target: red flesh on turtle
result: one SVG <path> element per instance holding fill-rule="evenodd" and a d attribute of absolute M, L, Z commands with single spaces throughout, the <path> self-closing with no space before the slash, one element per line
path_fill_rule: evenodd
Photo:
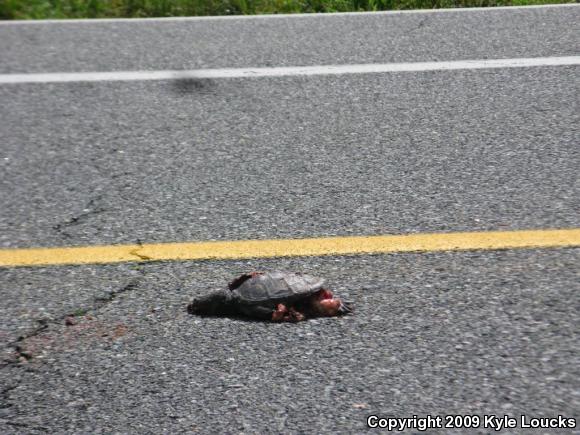
<path fill-rule="evenodd" d="M 338 315 L 343 302 L 339 299 L 334 297 L 332 292 L 326 289 L 322 289 L 300 303 L 299 311 L 293 306 L 288 307 L 283 304 L 278 304 L 276 309 L 272 312 L 272 321 L 277 322 L 298 322 L 306 319 L 305 313 L 317 316 L 329 317 Z"/>

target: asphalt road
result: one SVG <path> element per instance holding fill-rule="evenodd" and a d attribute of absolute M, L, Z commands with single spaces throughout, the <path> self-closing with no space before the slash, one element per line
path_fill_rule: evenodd
<path fill-rule="evenodd" d="M 0 433 L 361 433 L 369 414 L 402 417 L 460 414 L 579 418 L 580 249 L 560 249 L 254 260 L 0 269 L 0 339 L 4 364 L 0 372 Z M 182 241 L 580 227 L 578 66 L 489 70 L 221 80 L 0 85 L 0 247 L 7 248 Z M 0 24 L 0 73 L 23 73 L 313 65 L 578 55 L 580 6 L 533 9 L 382 15 L 101 23 Z M 333 288 L 355 302 L 356 314 L 350 318 L 317 320 L 295 325 L 273 325 L 229 319 L 195 319 L 184 311 L 187 302 L 253 267 L 301 270 L 326 277 Z M 65 325 L 66 315 L 77 313 L 74 325 Z"/>
<path fill-rule="evenodd" d="M 580 26 L 580 10 L 575 4 L 553 8 L 505 10 L 452 11 L 439 13 L 335 15 L 331 17 L 311 16 L 180 21 L 160 21 L 48 24 L 0 24 L 0 51 L 2 55 L 0 73 L 97 71 L 253 67 L 372 63 L 577 55 Z"/>

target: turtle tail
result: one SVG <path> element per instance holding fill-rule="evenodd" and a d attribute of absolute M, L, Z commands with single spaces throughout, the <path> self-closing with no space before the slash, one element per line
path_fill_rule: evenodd
<path fill-rule="evenodd" d="M 214 316 L 215 315 L 227 315 L 232 313 L 233 309 L 231 302 L 232 300 L 230 290 L 219 290 L 195 299 L 187 306 L 187 310 L 190 314 Z"/>

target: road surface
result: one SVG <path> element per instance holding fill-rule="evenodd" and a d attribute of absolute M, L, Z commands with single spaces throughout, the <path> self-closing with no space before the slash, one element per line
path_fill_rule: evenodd
<path fill-rule="evenodd" d="M 524 67 L 328 75 L 201 79 L 186 74 L 179 80 L 83 81 L 88 73 L 234 69 L 430 62 L 578 58 L 580 5 L 513 9 L 283 17 L 0 23 L 0 76 L 79 72 L 78 80 L 68 83 L 0 83 L 0 248 L 11 249 L 224 240 L 265 240 L 408 234 L 580 228 L 578 64 Z M 483 416 L 508 416 L 519 419 L 510 433 L 524 432 L 520 416 L 580 418 L 580 278 L 578 242 L 569 248 L 515 249 L 230 260 L 135 262 L 112 264 L 0 268 L 0 340 L 4 362 L 0 372 L 0 433 L 365 433 L 367 416 L 392 417 L 478 415 L 482 420 L 477 432 L 494 432 L 483 427 Z M 191 298 L 220 287 L 242 271 L 274 268 L 304 271 L 327 278 L 330 286 L 355 304 L 354 316 L 288 325 L 190 317 L 184 310 Z M 465 429 L 440 428 L 432 432 L 465 433 Z"/>

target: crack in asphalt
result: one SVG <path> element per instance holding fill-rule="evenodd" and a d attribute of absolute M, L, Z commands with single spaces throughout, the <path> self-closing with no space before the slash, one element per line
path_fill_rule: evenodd
<path fill-rule="evenodd" d="M 78 316 L 70 312 L 59 317 L 52 319 L 45 319 L 37 320 L 39 326 L 23 335 L 7 346 L 13 348 L 15 353 L 14 357 L 5 359 L 0 366 L 0 369 L 10 365 L 18 364 L 25 361 L 31 361 L 35 356 L 27 352 L 24 346 L 27 340 L 38 336 L 45 332 L 51 324 L 61 324 L 69 318 Z M 140 276 L 132 279 L 120 289 L 109 292 L 104 296 L 94 298 L 90 308 L 84 309 L 82 316 L 86 316 L 87 314 L 96 312 L 114 300 L 120 295 L 134 290 L 138 287 L 144 271 L 138 271 Z"/>
<path fill-rule="evenodd" d="M 90 311 L 96 311 L 112 301 L 121 294 L 126 293 L 135 289 L 138 287 L 141 277 L 131 279 L 125 286 L 124 286 L 118 290 L 109 292 L 106 296 L 102 297 L 98 297 L 94 299 L 94 306 L 89 310 L 87 310 L 87 314 Z M 142 275 L 143 271 L 138 272 Z"/>
<path fill-rule="evenodd" d="M 6 409 L 12 407 L 13 405 L 10 401 L 10 391 L 11 391 L 17 388 L 18 384 L 16 384 L 3 388 L 0 392 L 0 409 Z"/>
<path fill-rule="evenodd" d="M 1 367 L 11 364 L 17 364 L 23 361 L 28 361 L 32 359 L 32 355 L 27 352 L 26 351 L 22 344 L 27 340 L 31 338 L 35 337 L 39 335 L 47 329 L 48 329 L 50 320 L 46 319 L 37 320 L 38 326 L 32 330 L 25 334 L 20 336 L 17 340 L 8 346 L 13 348 L 15 352 L 15 357 L 11 360 L 5 361 Z"/>
<path fill-rule="evenodd" d="M 425 26 L 425 25 L 429 20 L 431 18 L 426 16 L 421 19 L 418 24 L 405 32 L 402 33 L 402 35 L 407 35 L 416 31 Z"/>
<path fill-rule="evenodd" d="M 141 240 L 137 238 L 136 244 L 140 247 L 133 250 L 129 251 L 129 254 L 135 256 L 140 259 L 144 261 L 147 261 L 154 260 L 154 258 L 146 255 L 141 254 L 137 251 L 139 251 L 143 248 L 143 244 Z"/>
<path fill-rule="evenodd" d="M 51 319 L 43 319 L 37 320 L 38 326 L 17 338 L 14 342 L 10 343 L 7 347 L 13 349 L 13 355 L 0 361 L 0 369 L 6 369 L 10 367 L 14 367 L 29 372 L 35 372 L 27 363 L 34 359 L 34 355 L 26 349 L 26 344 L 28 340 L 38 337 L 47 332 L 51 324 L 55 325 L 59 325 L 63 323 L 67 324 L 67 319 L 78 317 L 84 317 L 91 313 L 96 312 L 114 300 L 120 295 L 135 290 L 143 277 L 144 271 L 140 269 L 138 277 L 133 278 L 127 283 L 119 289 L 109 292 L 104 296 L 94 298 L 89 309 L 82 309 L 82 315 L 80 316 L 70 313 Z M 15 383 L 0 390 L 0 409 L 8 409 L 14 406 L 10 393 L 20 385 L 21 379 L 15 379 Z M 47 430 L 46 428 L 30 426 L 24 423 L 13 422 L 4 417 L 0 417 L 5 424 L 18 427 L 24 427 L 32 429 Z"/>
<path fill-rule="evenodd" d="M 29 372 L 32 371 L 28 366 L 21 364 L 24 361 L 29 361 L 33 357 L 28 353 L 27 353 L 22 344 L 28 339 L 39 335 L 49 327 L 49 322 L 47 319 L 37 320 L 38 326 L 32 330 L 21 336 L 15 341 L 7 346 L 13 348 L 13 357 L 4 359 L 0 363 L 0 369 L 6 369 L 10 367 L 17 367 Z M 15 383 L 4 388 L 0 392 L 0 409 L 8 409 L 14 406 L 12 401 L 10 392 L 16 389 L 20 384 L 21 380 L 12 378 Z M 12 422 L 3 417 L 2 416 L 2 421 L 9 425 L 18 426 L 22 424 Z"/>
<path fill-rule="evenodd" d="M 140 254 L 137 252 L 141 249 L 143 249 L 144 248 L 140 248 L 130 251 L 129 252 L 130 255 L 133 255 L 144 261 L 149 261 L 154 259 L 155 258 L 146 255 Z"/>
<path fill-rule="evenodd" d="M 20 422 L 16 422 L 5 420 L 3 419 L 5 424 L 11 426 L 15 427 L 24 428 L 41 431 L 44 432 L 49 432 L 49 428 L 42 426 L 34 426 L 24 423 Z"/>
<path fill-rule="evenodd" d="M 87 204 L 83 209 L 83 212 L 65 221 L 55 225 L 52 228 L 67 238 L 72 238 L 71 234 L 66 231 L 65 232 L 65 228 L 72 227 L 78 225 L 82 223 L 92 216 L 106 211 L 106 209 L 95 204 L 102 200 L 102 195 L 98 195 L 98 196 L 90 200 Z"/>

